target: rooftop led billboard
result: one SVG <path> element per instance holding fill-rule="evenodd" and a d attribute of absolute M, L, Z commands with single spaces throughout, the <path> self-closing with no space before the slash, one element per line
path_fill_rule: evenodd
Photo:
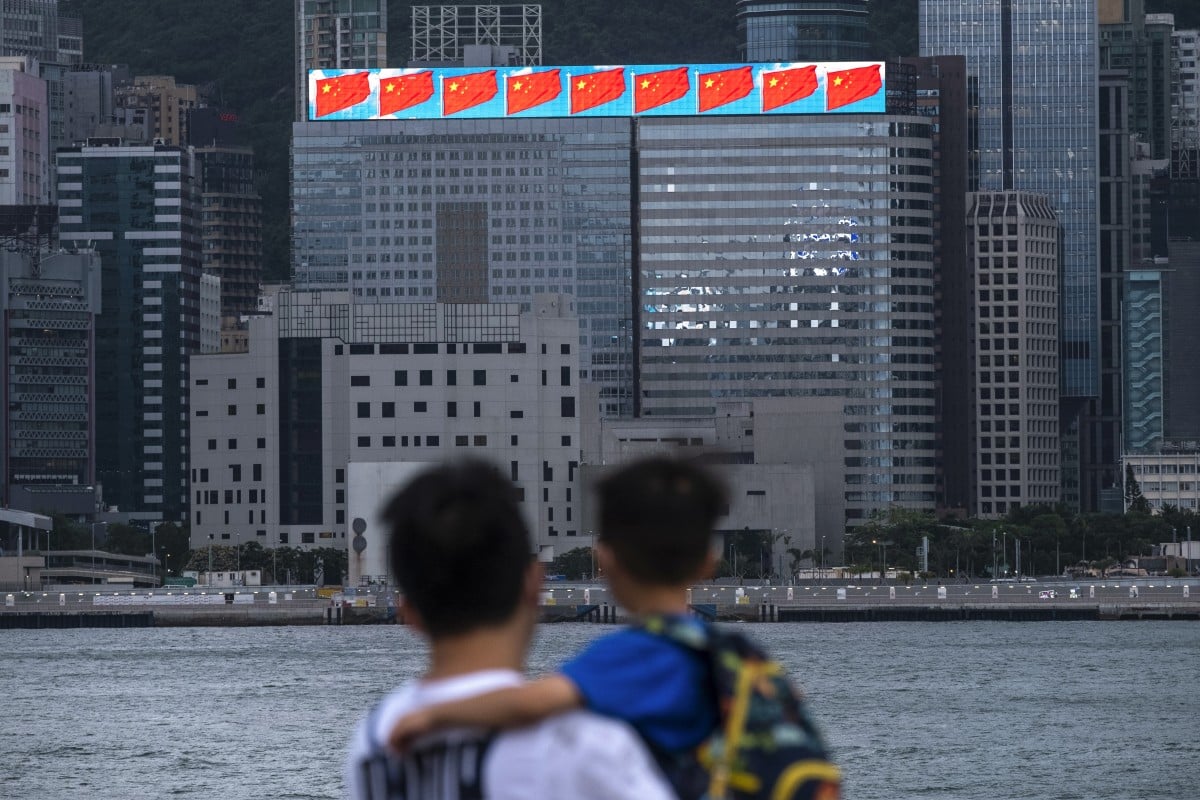
<path fill-rule="evenodd" d="M 555 117 L 699 116 L 726 115 L 858 113 L 885 112 L 885 66 L 883 62 L 800 63 L 539 67 L 437 68 L 334 70 L 309 71 L 309 120 L 430 119 Z"/>

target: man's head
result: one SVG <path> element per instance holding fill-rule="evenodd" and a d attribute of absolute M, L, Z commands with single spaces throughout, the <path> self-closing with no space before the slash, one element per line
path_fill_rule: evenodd
<path fill-rule="evenodd" d="M 532 557 L 529 533 L 519 511 L 514 485 L 493 467 L 477 460 L 436 467 L 419 475 L 395 494 L 381 514 L 391 531 L 390 552 L 391 568 L 407 601 L 421 618 L 421 623 L 432 638 L 462 634 L 475 629 L 500 625 L 511 619 L 522 601 Z"/>
<path fill-rule="evenodd" d="M 726 491 L 717 479 L 693 463 L 662 457 L 654 457 L 632 463 L 615 471 L 600 482 L 597 488 L 600 508 L 600 542 L 611 550 L 613 558 L 632 580 L 648 585 L 671 586 L 688 583 L 702 576 L 709 560 L 715 521 L 727 512 L 728 502 Z"/>

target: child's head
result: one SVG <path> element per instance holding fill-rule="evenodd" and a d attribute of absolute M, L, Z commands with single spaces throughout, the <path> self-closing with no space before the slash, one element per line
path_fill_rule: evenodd
<path fill-rule="evenodd" d="M 664 457 L 651 457 L 622 467 L 600 481 L 598 488 L 600 515 L 600 541 L 612 551 L 614 559 L 632 580 L 648 585 L 675 586 L 689 583 L 702 577 L 707 564 L 716 520 L 727 512 L 728 502 L 725 487 L 713 476 L 693 463 Z"/>
<path fill-rule="evenodd" d="M 435 639 L 508 622 L 517 610 L 532 557 L 531 539 L 520 513 L 514 484 L 493 467 L 477 460 L 441 466 L 423 472 L 393 496 L 381 515 L 390 528 L 390 565 L 407 602 L 416 610 L 430 636 Z"/>

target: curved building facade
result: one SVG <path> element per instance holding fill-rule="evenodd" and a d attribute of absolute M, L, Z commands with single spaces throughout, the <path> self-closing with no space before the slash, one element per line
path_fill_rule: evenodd
<path fill-rule="evenodd" d="M 773 0 L 738 0 L 736 14 L 742 60 L 753 62 L 828 61 L 855 61 L 870 59 L 867 0 L 792 0 L 788 2 Z"/>

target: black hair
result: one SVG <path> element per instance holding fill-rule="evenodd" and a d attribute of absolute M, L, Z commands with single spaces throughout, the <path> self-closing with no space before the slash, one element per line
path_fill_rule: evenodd
<path fill-rule="evenodd" d="M 600 511 L 600 539 L 611 548 L 617 561 L 635 580 L 654 585 L 676 585 L 696 578 L 710 549 L 716 520 L 727 512 L 728 500 L 724 484 L 695 463 L 663 457 L 652 457 L 624 466 L 601 480 L 597 487 Z"/>
<path fill-rule="evenodd" d="M 459 634 L 508 621 L 517 608 L 532 553 L 529 532 L 519 510 L 515 486 L 494 467 L 477 459 L 434 467 L 416 477 L 392 497 L 380 516 L 390 528 L 390 566 L 407 601 L 418 611 L 431 637 Z"/>

